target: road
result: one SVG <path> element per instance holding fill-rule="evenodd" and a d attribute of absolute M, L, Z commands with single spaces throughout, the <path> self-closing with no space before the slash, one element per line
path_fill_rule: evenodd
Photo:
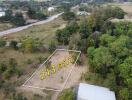
<path fill-rule="evenodd" d="M 47 23 L 54 20 L 55 19 L 59 17 L 62 13 L 61 13 L 54 15 L 45 20 L 44 20 L 31 24 L 19 27 L 10 29 L 0 32 L 0 36 L 2 36 L 13 33 L 18 32 L 22 30 L 26 29 L 33 26 L 34 25 L 38 25 Z"/>

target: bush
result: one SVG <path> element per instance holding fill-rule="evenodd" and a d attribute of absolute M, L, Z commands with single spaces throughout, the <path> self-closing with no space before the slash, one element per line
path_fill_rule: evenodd
<path fill-rule="evenodd" d="M 59 97 L 58 100 L 74 100 L 75 99 L 75 95 L 72 89 L 68 89 L 63 91 L 62 92 Z"/>
<path fill-rule="evenodd" d="M 64 15 L 63 13 L 62 17 L 65 21 L 69 21 L 77 19 L 76 18 L 75 14 L 73 12 L 67 11 L 68 12 L 64 12 Z"/>
<path fill-rule="evenodd" d="M 6 45 L 6 41 L 2 39 L 0 39 L 0 47 L 4 47 Z"/>
<path fill-rule="evenodd" d="M 49 45 L 49 51 L 52 52 L 56 49 L 56 45 L 54 41 L 51 41 Z"/>
<path fill-rule="evenodd" d="M 26 39 L 22 41 L 22 49 L 24 49 L 24 51 L 29 52 L 33 52 L 37 51 L 40 46 L 42 45 L 41 41 L 40 41 L 36 39 L 30 38 L 26 38 Z"/>
<path fill-rule="evenodd" d="M 10 43 L 10 46 L 15 49 L 18 49 L 17 44 L 18 44 L 17 41 L 12 40 Z"/>
<path fill-rule="evenodd" d="M 25 25 L 25 21 L 23 17 L 22 13 L 15 13 L 17 14 L 13 17 L 12 17 L 11 21 L 14 25 L 18 26 L 22 26 Z"/>

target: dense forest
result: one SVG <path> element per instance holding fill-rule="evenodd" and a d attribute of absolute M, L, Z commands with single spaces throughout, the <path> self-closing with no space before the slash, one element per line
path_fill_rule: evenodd
<path fill-rule="evenodd" d="M 117 18 L 121 19 L 124 18 L 125 12 L 124 14 L 123 10 L 117 7 L 99 7 L 99 8 L 93 11 L 90 16 L 84 18 L 78 21 L 75 15 L 71 12 L 65 12 L 63 15 L 63 19 L 68 21 L 69 24 L 64 29 L 58 30 L 57 30 L 56 34 L 58 42 L 61 44 L 65 45 L 69 45 L 69 49 L 75 49 L 80 50 L 85 54 L 87 54 L 88 58 L 88 62 L 90 66 L 89 70 L 91 71 L 86 73 L 83 76 L 86 81 L 95 84 L 103 86 L 108 87 L 116 92 L 117 100 L 131 100 L 132 98 L 132 50 L 132 23 L 130 22 L 112 22 L 111 19 L 113 18 Z M 69 17 L 66 16 L 71 16 Z"/>

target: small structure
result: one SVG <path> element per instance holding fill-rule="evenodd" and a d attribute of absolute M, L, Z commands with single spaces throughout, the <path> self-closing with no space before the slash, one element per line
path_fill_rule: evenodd
<path fill-rule="evenodd" d="M 108 88 L 102 87 L 97 86 L 88 84 L 80 83 L 79 86 L 77 96 L 77 100 L 116 100 L 115 95 L 115 93 L 114 92 L 109 90 Z"/>
<path fill-rule="evenodd" d="M 77 15 L 81 16 L 84 15 L 89 15 L 91 14 L 85 11 L 80 11 L 76 13 L 78 14 Z"/>
<path fill-rule="evenodd" d="M 4 11 L 0 11 L 0 17 L 5 16 L 5 12 Z"/>
<path fill-rule="evenodd" d="M 52 12 L 56 9 L 53 7 L 49 7 L 48 10 L 48 12 Z"/>

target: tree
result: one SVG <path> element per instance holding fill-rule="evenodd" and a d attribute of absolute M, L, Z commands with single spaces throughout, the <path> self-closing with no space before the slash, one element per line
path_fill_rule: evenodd
<path fill-rule="evenodd" d="M 129 54 L 129 51 L 131 39 L 129 37 L 125 36 L 120 36 L 119 38 L 114 41 L 115 42 L 110 43 L 109 47 L 111 52 L 112 52 L 112 54 L 118 58 L 121 58 L 122 60 L 126 58 Z"/>
<path fill-rule="evenodd" d="M 125 12 L 123 11 L 124 10 L 118 7 L 116 7 L 114 8 L 115 16 L 116 18 L 123 19 L 125 15 Z"/>
<path fill-rule="evenodd" d="M 64 28 L 66 29 L 58 30 L 56 32 L 56 37 L 58 41 L 59 42 L 60 42 L 65 45 L 67 45 L 69 42 L 70 37 L 70 33 L 68 29 Z"/>
<path fill-rule="evenodd" d="M 6 41 L 2 39 L 0 39 L 0 47 L 2 47 L 6 45 Z"/>
<path fill-rule="evenodd" d="M 46 19 L 47 16 L 45 15 L 40 11 L 36 11 L 35 9 L 31 8 L 29 8 L 27 13 L 30 18 L 33 19 Z"/>
<path fill-rule="evenodd" d="M 4 63 L 0 63 L 0 73 L 3 73 L 7 68 L 7 67 Z"/>
<path fill-rule="evenodd" d="M 66 21 L 69 21 L 77 19 L 76 18 L 76 14 L 75 16 L 74 12 L 67 11 L 62 14 L 62 18 Z"/>
<path fill-rule="evenodd" d="M 71 49 L 75 50 L 75 49 L 79 50 L 80 46 L 79 43 L 81 40 L 80 34 L 74 34 L 70 37 L 69 48 L 69 49 L 73 50 Z"/>
<path fill-rule="evenodd" d="M 111 36 L 107 34 L 105 34 L 101 36 L 100 39 L 100 44 L 105 47 L 108 47 L 110 44 L 111 43 L 115 41 L 115 37 Z"/>
<path fill-rule="evenodd" d="M 87 20 L 86 19 L 82 21 L 80 25 L 79 34 L 80 32 L 81 39 L 85 39 L 88 38 L 88 37 L 91 33 L 92 31 L 89 25 Z"/>
<path fill-rule="evenodd" d="M 36 17 L 35 18 L 36 11 L 33 9 L 29 8 L 27 13 L 30 18 L 35 19 Z"/>
<path fill-rule="evenodd" d="M 123 88 L 119 90 L 119 96 L 120 100 L 129 100 L 129 93 L 128 88 Z"/>
<path fill-rule="evenodd" d="M 17 41 L 12 40 L 10 43 L 10 46 L 15 49 L 18 49 L 17 45 Z"/>
<path fill-rule="evenodd" d="M 70 35 L 74 34 L 78 31 L 79 27 L 78 23 L 75 21 L 73 21 L 71 22 L 64 28 L 68 30 Z"/>
<path fill-rule="evenodd" d="M 49 45 L 49 51 L 52 52 L 56 49 L 56 45 L 54 41 L 51 41 Z"/>
<path fill-rule="evenodd" d="M 11 20 L 12 23 L 17 26 L 21 26 L 25 25 L 25 21 L 23 17 L 22 13 L 16 13 L 15 15 Z"/>
<path fill-rule="evenodd" d="M 101 31 L 102 25 L 103 25 L 105 21 L 102 16 L 102 12 L 99 10 L 96 11 L 92 13 L 91 14 L 88 18 L 88 23 L 90 27 L 90 28 L 92 31 L 93 32 L 97 31 Z"/>
<path fill-rule="evenodd" d="M 110 68 L 114 66 L 114 58 L 113 57 L 107 48 L 103 47 L 99 47 L 101 48 L 98 48 L 93 51 L 90 51 L 94 49 L 93 48 L 89 48 L 88 51 L 88 55 L 90 55 L 89 62 L 90 60 L 91 67 L 94 67 L 91 69 L 94 69 L 94 71 L 100 74 L 104 77 L 105 77 L 108 72 L 110 69 Z M 92 53 L 92 54 L 89 53 L 93 52 Z"/>
<path fill-rule="evenodd" d="M 105 87 L 108 87 L 114 91 L 118 90 L 117 89 L 116 78 L 116 76 L 113 70 L 109 73 L 108 72 L 106 79 L 105 79 L 103 84 L 104 84 Z"/>
<path fill-rule="evenodd" d="M 120 64 L 118 68 L 119 68 L 119 75 L 123 80 L 124 83 L 130 88 L 132 88 L 132 77 L 131 79 L 132 73 L 132 57 L 127 57 L 129 58 L 126 58 L 122 64 Z"/>

